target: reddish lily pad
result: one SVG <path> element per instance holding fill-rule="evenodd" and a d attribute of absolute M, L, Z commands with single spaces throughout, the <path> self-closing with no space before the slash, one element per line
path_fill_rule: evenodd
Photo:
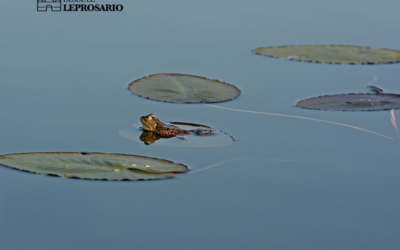
<path fill-rule="evenodd" d="M 191 104 L 194 103 L 212 103 L 225 101 L 233 99 L 240 95 L 240 90 L 233 85 L 223 82 L 217 80 L 213 80 L 198 76 L 179 74 L 154 74 L 134 81 L 129 86 L 130 91 L 139 96 L 155 100 L 167 102 Z"/>
<path fill-rule="evenodd" d="M 347 64 L 382 64 L 400 62 L 400 51 L 387 49 L 376 49 L 359 46 L 337 45 L 292 45 L 294 46 L 261 47 L 254 50 L 255 53 L 267 56 L 299 61 L 324 63 Z"/>
<path fill-rule="evenodd" d="M 309 99 L 303 100 L 297 103 L 298 107 L 313 109 L 327 110 L 344 111 L 371 111 L 384 110 L 395 109 L 400 108 L 400 95 L 396 94 L 372 93 L 362 93 L 358 94 L 354 93 L 348 94 L 327 95 L 323 96 L 315 97 Z"/>

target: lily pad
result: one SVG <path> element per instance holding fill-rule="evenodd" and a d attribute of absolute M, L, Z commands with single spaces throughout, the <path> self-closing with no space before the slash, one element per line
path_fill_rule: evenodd
<path fill-rule="evenodd" d="M 233 99 L 240 95 L 240 90 L 236 87 L 230 84 L 198 76 L 178 74 L 154 74 L 137 80 L 131 83 L 129 86 L 130 91 L 139 96 L 151 99 L 167 102 L 192 104 L 190 103 L 212 103 L 225 101 Z"/>
<path fill-rule="evenodd" d="M 56 152 L 48 152 L 46 153 L 29 153 L 0 155 L 0 164 L 13 168 L 19 169 L 44 175 L 52 175 L 64 177 L 71 177 L 87 179 L 118 180 L 141 180 L 162 179 L 175 177 L 177 173 L 188 172 L 187 166 L 166 160 L 142 156 L 118 154 L 92 153 Z"/>
<path fill-rule="evenodd" d="M 190 135 L 171 137 L 173 138 L 161 138 L 152 132 L 142 131 L 140 122 L 133 125 L 119 130 L 119 134 L 123 137 L 131 141 L 143 143 L 147 145 L 171 146 L 176 147 L 223 147 L 231 145 L 235 139 L 233 137 L 221 131 L 213 129 L 213 135 L 209 136 Z M 187 130 L 199 129 L 206 128 L 211 128 L 208 126 L 197 124 L 181 122 L 171 122 L 171 124 L 179 125 L 179 129 L 180 128 Z"/>
<path fill-rule="evenodd" d="M 372 93 L 367 93 L 359 94 L 352 93 L 348 94 L 327 95 L 323 96 L 315 97 L 309 99 L 303 100 L 297 103 L 298 107 L 313 109 L 327 110 L 346 111 L 371 111 L 384 110 L 395 109 L 400 108 L 400 95 L 396 94 Z"/>
<path fill-rule="evenodd" d="M 294 46 L 266 47 L 258 48 L 254 50 L 255 53 L 272 57 L 281 58 L 292 60 L 310 62 L 346 64 L 382 64 L 400 62 L 400 51 L 385 49 L 374 49 L 366 47 L 358 46 L 334 45 L 300 45 Z"/>

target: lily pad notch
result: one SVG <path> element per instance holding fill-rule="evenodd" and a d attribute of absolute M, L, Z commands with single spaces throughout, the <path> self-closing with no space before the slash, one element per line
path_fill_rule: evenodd
<path fill-rule="evenodd" d="M 188 166 L 167 160 L 143 156 L 119 154 L 93 153 L 61 152 L 42 152 L 40 153 L 27 153 L 0 155 L 0 164 L 13 168 L 25 171 L 32 172 L 44 175 L 51 175 L 70 178 L 76 178 L 100 180 L 151 180 L 177 177 L 177 173 L 184 173 L 189 171 Z"/>
<path fill-rule="evenodd" d="M 172 73 L 161 73 L 147 76 L 133 81 L 129 86 L 129 90 L 133 93 L 139 96 L 150 99 L 167 102 L 188 104 L 201 103 L 213 103 L 231 100 L 237 98 L 241 92 L 236 86 L 217 80 L 213 80 L 198 76 Z"/>
<path fill-rule="evenodd" d="M 400 63 L 400 51 L 388 49 L 375 49 L 361 46 L 339 45 L 290 45 L 288 46 L 277 46 L 261 47 L 253 50 L 254 53 L 276 58 L 282 58 L 297 61 L 336 64 L 377 64 Z"/>

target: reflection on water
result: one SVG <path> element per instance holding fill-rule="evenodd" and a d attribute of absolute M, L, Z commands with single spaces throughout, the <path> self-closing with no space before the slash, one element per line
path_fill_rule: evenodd
<path fill-rule="evenodd" d="M 150 145 L 154 143 L 155 141 L 160 139 L 161 137 L 157 134 L 153 132 L 149 131 L 143 131 L 139 138 L 140 140 L 140 141 L 144 142 L 145 145 Z"/>

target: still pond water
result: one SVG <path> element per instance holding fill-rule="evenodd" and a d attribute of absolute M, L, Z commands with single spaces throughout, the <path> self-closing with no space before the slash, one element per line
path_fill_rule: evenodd
<path fill-rule="evenodd" d="M 25 152 L 76 151 L 134 154 L 163 158 L 186 164 L 193 170 L 208 169 L 181 175 L 174 179 L 136 182 L 92 181 L 41 176 L 0 166 L 0 249 L 34 249 L 365 249 L 400 249 L 400 166 L 400 140 L 390 111 L 372 112 L 337 112 L 308 110 L 295 107 L 295 103 L 302 99 L 325 94 L 367 92 L 366 85 L 376 77 L 374 84 L 389 92 L 400 93 L 400 65 L 354 66 L 304 63 L 276 59 L 255 55 L 250 51 L 256 47 L 296 44 L 344 44 L 396 49 L 400 50 L 400 2 L 395 0 L 371 1 L 255 1 L 132 1 L 114 1 L 125 6 L 122 12 L 57 12 L 37 13 L 34 1 L 5 1 L 0 9 L 0 115 L 0 154 Z M 211 105 L 183 105 L 153 101 L 133 95 L 126 88 L 131 81 L 153 73 L 178 73 L 198 75 L 234 84 L 243 91 L 237 100 Z M 237 140 L 229 146 L 213 148 L 150 146 L 124 138 L 118 133 L 122 129 L 140 121 L 138 117 L 152 113 L 167 121 L 182 121 L 209 125 L 233 135 Z M 320 119 L 367 129 L 390 138 L 343 126 L 301 119 L 268 115 L 262 112 Z M 229 109 L 256 111 L 261 113 L 238 112 Z M 106 4 L 112 1 L 97 0 L 95 4 Z M 392 114 L 399 119 L 399 110 Z"/>

